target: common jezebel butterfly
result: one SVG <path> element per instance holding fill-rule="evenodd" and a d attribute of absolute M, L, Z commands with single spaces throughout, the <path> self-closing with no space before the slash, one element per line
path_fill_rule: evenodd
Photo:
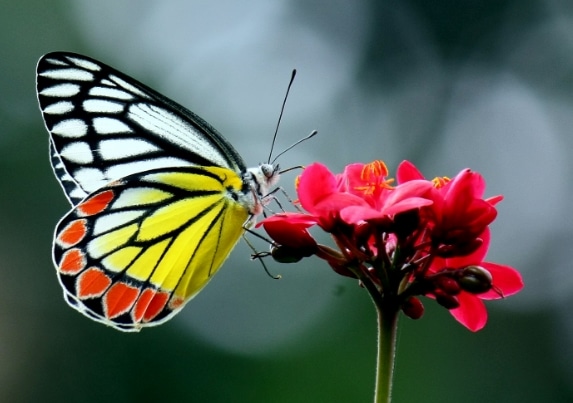
<path fill-rule="evenodd" d="M 45 125 L 50 134 L 50 159 L 54 172 L 73 208 L 56 225 L 53 247 L 53 261 L 68 304 L 90 318 L 123 331 L 139 331 L 142 327 L 158 325 L 169 319 L 203 288 L 221 266 L 246 228 L 252 225 L 270 199 L 269 192 L 279 179 L 278 166 L 267 163 L 249 169 L 232 145 L 211 126 L 195 114 L 136 80 L 94 59 L 69 52 L 54 52 L 41 57 L 37 67 L 37 94 Z"/>

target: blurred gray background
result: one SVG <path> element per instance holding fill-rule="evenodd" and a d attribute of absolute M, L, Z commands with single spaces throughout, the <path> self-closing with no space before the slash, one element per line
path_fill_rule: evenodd
<path fill-rule="evenodd" d="M 50 258 L 53 227 L 69 207 L 48 165 L 48 139 L 35 98 L 35 64 L 42 54 L 57 50 L 77 51 L 110 64 L 193 110 L 221 131 L 252 166 L 265 161 L 291 69 L 299 69 L 279 132 L 278 151 L 317 128 L 319 136 L 279 158 L 283 167 L 322 161 L 338 172 L 348 163 L 384 159 L 393 173 L 401 159 L 411 159 L 428 176 L 453 176 L 466 166 L 483 173 L 488 183 L 487 196 L 503 193 L 488 260 L 512 265 L 523 272 L 526 289 L 506 301 L 489 303 L 490 320 L 483 331 L 473 334 L 454 321 L 446 311 L 427 300 L 425 317 L 417 321 L 401 318 L 395 388 L 395 402 L 573 402 L 573 279 L 569 254 L 573 238 L 571 164 L 573 120 L 573 2 L 563 0 L 401 1 L 204 0 L 128 1 L 75 1 L 1 0 L 0 15 L 0 402 L 192 401 L 199 402 L 365 402 L 372 401 L 376 347 L 375 312 L 367 295 L 354 281 L 335 275 L 324 263 L 313 258 L 295 266 L 268 262 L 271 271 L 284 276 L 279 282 L 269 278 L 258 263 L 249 261 L 249 249 L 241 242 L 212 283 L 171 322 L 138 334 L 123 334 L 86 319 L 65 305 Z M 291 194 L 295 173 L 284 175 L 282 183 Z"/>

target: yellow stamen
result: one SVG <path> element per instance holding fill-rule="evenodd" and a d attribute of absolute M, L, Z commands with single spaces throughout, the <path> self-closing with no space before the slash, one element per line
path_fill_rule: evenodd
<path fill-rule="evenodd" d="M 377 178 L 381 176 L 386 177 L 388 174 L 388 170 L 386 164 L 381 160 L 377 160 L 370 163 L 364 165 L 361 174 L 361 179 L 365 181 L 369 181 L 372 177 Z"/>
<path fill-rule="evenodd" d="M 295 182 L 295 190 L 298 190 L 299 185 L 300 181 L 300 175 L 298 175 L 297 177 L 296 175 Z"/>
<path fill-rule="evenodd" d="M 395 179 L 386 179 L 388 172 L 386 164 L 381 160 L 377 160 L 364 165 L 361 172 L 360 179 L 366 183 L 366 185 L 357 187 L 354 189 L 362 192 L 366 195 L 373 195 L 377 191 L 384 189 L 390 189 L 393 187 L 390 185 Z"/>
<path fill-rule="evenodd" d="M 442 177 L 435 177 L 432 181 L 433 184 L 435 188 L 439 189 L 441 188 L 451 181 L 452 180 L 448 177 L 444 177 L 446 176 Z"/>

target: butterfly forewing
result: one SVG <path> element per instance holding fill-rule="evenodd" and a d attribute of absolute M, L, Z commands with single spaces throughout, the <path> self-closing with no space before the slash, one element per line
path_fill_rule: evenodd
<path fill-rule="evenodd" d="M 135 331 L 142 327 L 162 323 L 178 311 L 203 288 L 220 267 L 243 232 L 242 224 L 248 219 L 249 211 L 237 198 L 243 185 L 240 177 L 227 168 L 184 167 L 159 169 L 129 176 L 101 188 L 76 206 L 61 220 L 56 229 L 53 257 L 61 283 L 72 306 L 92 318 L 122 330 Z"/>
<path fill-rule="evenodd" d="M 88 195 L 85 190 L 80 187 L 78 183 L 68 172 L 60 156 L 55 149 L 52 140 L 49 141 L 50 155 L 50 161 L 54 172 L 61 186 L 72 205 L 76 205 Z"/>
<path fill-rule="evenodd" d="M 37 67 L 37 91 L 40 106 L 46 126 L 51 135 L 51 146 L 50 153 L 53 169 L 71 203 L 76 204 L 84 197 L 111 181 L 139 172 L 157 168 L 195 165 L 224 167 L 239 173 L 246 171 L 244 162 L 232 146 L 211 126 L 195 114 L 139 82 L 104 64 L 87 57 L 71 53 L 55 52 L 41 58 Z"/>

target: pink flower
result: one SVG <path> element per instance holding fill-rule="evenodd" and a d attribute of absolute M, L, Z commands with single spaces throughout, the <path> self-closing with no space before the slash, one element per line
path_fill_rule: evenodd
<path fill-rule="evenodd" d="M 463 170 L 451 180 L 445 177 L 427 181 L 414 165 L 406 161 L 400 164 L 397 173 L 398 184 L 388 177 L 388 169 L 381 160 L 366 164 L 357 163 L 348 165 L 341 174 L 334 174 L 322 164 L 315 163 L 307 167 L 298 179 L 297 190 L 299 203 L 306 213 L 281 213 L 266 219 L 261 224 L 273 240 L 273 257 L 282 262 L 294 262 L 313 255 L 325 260 L 336 273 L 358 279 L 368 291 L 380 309 L 396 307 L 415 320 L 423 315 L 423 305 L 418 296 L 430 297 L 450 311 L 455 319 L 472 331 L 481 330 L 488 319 L 483 300 L 504 298 L 520 291 L 524 285 L 520 274 L 512 267 L 484 261 L 490 241 L 489 226 L 497 215 L 495 204 L 502 200 L 501 196 L 484 199 L 485 181 L 481 175 L 468 169 Z M 318 244 L 308 230 L 315 224 L 332 236 L 335 247 Z"/>

